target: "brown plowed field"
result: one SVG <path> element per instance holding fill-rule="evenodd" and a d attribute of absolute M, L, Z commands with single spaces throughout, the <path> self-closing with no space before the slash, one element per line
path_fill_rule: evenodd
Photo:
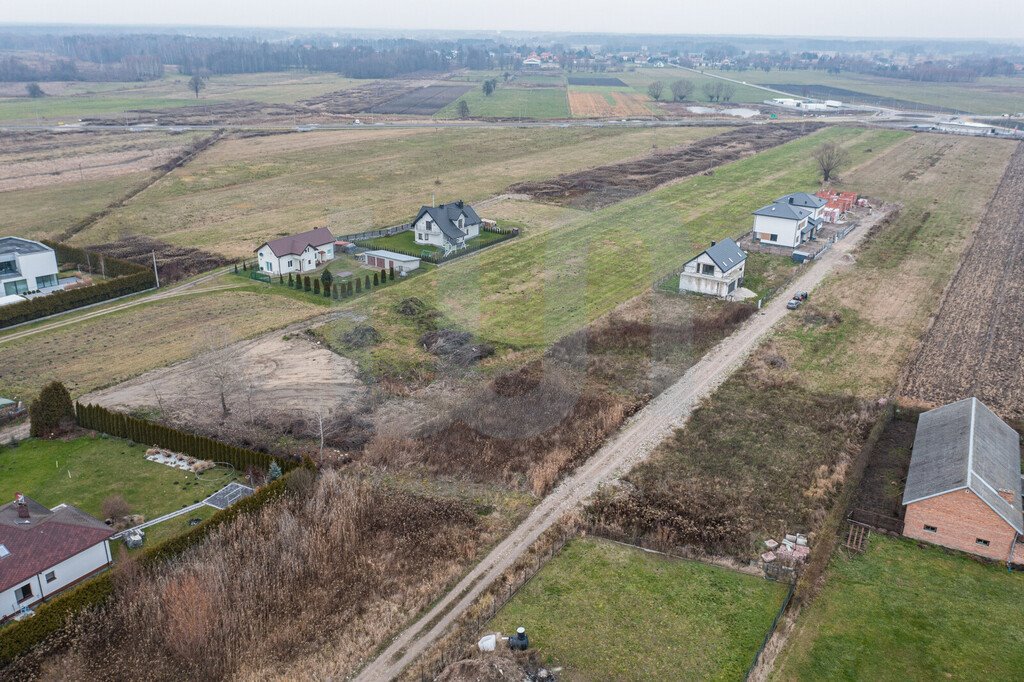
<path fill-rule="evenodd" d="M 706 171 L 715 167 L 794 140 L 821 128 L 819 124 L 778 124 L 769 126 L 744 126 L 679 147 L 630 161 L 593 168 L 543 181 L 518 183 L 507 188 L 508 193 L 530 195 L 534 200 L 579 208 L 597 208 L 645 193 L 667 182 Z"/>
<path fill-rule="evenodd" d="M 596 92 L 585 92 L 569 90 L 568 95 L 571 113 L 575 117 L 614 117 L 651 116 L 652 112 L 646 104 L 646 97 L 638 93 L 612 92 L 608 93 Z"/>
<path fill-rule="evenodd" d="M 901 392 L 904 397 L 927 404 L 940 404 L 975 395 L 1004 417 L 1024 421 L 1024 145 L 1019 145 L 979 226 L 973 243 L 965 254 L 935 321 L 902 381 Z"/>

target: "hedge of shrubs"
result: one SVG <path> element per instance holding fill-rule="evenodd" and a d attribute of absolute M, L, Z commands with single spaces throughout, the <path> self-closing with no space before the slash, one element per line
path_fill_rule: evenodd
<path fill-rule="evenodd" d="M 108 409 L 98 405 L 85 405 L 76 402 L 76 413 L 78 424 L 84 428 L 131 440 L 141 444 L 153 445 L 201 459 L 229 463 L 241 472 L 250 467 L 258 467 L 266 471 L 277 458 L 267 454 L 231 445 L 209 438 L 186 432 Z M 287 471 L 298 465 L 294 460 L 282 460 L 282 469 Z"/>
<path fill-rule="evenodd" d="M 125 260 L 101 255 L 61 244 L 44 242 L 55 250 L 58 263 L 75 265 L 79 269 L 97 269 L 102 260 L 104 273 L 111 279 L 89 286 L 56 292 L 0 308 L 0 328 L 22 323 L 152 288 L 156 285 L 154 273 L 148 268 Z"/>
<path fill-rule="evenodd" d="M 26 653 L 59 630 L 69 617 L 82 610 L 102 604 L 113 594 L 113 572 L 107 571 L 36 607 L 35 615 L 28 619 L 5 626 L 0 635 L 0 666 L 9 665 L 16 657 Z M 180 555 L 203 540 L 217 527 L 255 510 L 286 493 L 290 472 L 229 507 L 215 513 L 211 517 L 184 533 L 142 550 L 136 557 L 141 567 L 150 568 Z M 305 467 L 313 467 L 312 462 L 306 462 Z"/>

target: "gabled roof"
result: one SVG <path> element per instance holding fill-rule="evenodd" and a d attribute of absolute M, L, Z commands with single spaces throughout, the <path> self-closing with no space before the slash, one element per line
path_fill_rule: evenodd
<path fill-rule="evenodd" d="M 27 497 L 23 497 L 29 514 L 29 519 L 20 518 L 17 504 L 14 500 L 0 507 L 0 544 L 6 547 L 8 553 L 0 559 L 0 591 L 6 590 L 113 536 L 113 530 L 95 518 L 70 505 L 62 505 L 52 510 Z"/>
<path fill-rule="evenodd" d="M 775 203 L 783 203 L 806 208 L 815 209 L 823 207 L 827 204 L 827 200 L 811 194 L 803 192 L 798 192 L 785 195 L 775 200 Z"/>
<path fill-rule="evenodd" d="M 723 273 L 727 272 L 739 265 L 747 258 L 747 255 L 732 238 L 727 238 L 714 244 L 703 252 L 709 256 Z"/>
<path fill-rule="evenodd" d="M 976 398 L 969 398 L 923 413 L 919 419 L 903 500 L 905 505 L 961 489 L 970 489 L 1019 533 L 1024 533 L 1021 500 L 1021 471 L 1019 435 Z M 1000 495 L 1000 490 L 1010 495 L 1010 502 Z"/>
<path fill-rule="evenodd" d="M 314 248 L 333 243 L 335 239 L 328 228 L 324 227 L 293 235 L 279 238 L 265 243 L 255 250 L 257 251 L 267 245 L 277 258 L 286 255 L 300 255 L 309 245 Z"/>
<path fill-rule="evenodd" d="M 754 211 L 754 215 L 780 218 L 797 221 L 801 220 L 812 213 L 809 209 L 786 203 L 772 203 Z"/>
<path fill-rule="evenodd" d="M 460 200 L 455 202 L 434 207 L 430 206 L 422 206 L 413 223 L 418 222 L 425 213 L 437 224 L 442 233 L 450 239 L 456 240 L 465 237 L 465 233 L 457 227 L 456 222 L 460 215 L 465 215 L 465 225 L 479 224 L 481 220 L 473 208 Z"/>

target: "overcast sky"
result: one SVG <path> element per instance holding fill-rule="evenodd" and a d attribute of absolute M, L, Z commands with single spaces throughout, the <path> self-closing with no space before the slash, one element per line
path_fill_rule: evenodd
<path fill-rule="evenodd" d="M 790 35 L 950 38 L 984 38 L 1024 40 L 1024 0 L 749 0 L 448 0 L 440 2 L 429 0 L 0 0 L 0 23 L 67 23 L 359 28 L 567 31 L 580 32 Z"/>

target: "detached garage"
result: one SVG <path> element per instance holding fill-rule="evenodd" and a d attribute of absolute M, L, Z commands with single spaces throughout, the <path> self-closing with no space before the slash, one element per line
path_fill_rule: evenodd
<path fill-rule="evenodd" d="M 407 273 L 420 267 L 420 260 L 418 257 L 410 256 L 386 250 L 374 250 L 365 252 L 358 257 L 368 266 L 377 269 L 389 269 L 393 267 L 396 273 Z"/>

